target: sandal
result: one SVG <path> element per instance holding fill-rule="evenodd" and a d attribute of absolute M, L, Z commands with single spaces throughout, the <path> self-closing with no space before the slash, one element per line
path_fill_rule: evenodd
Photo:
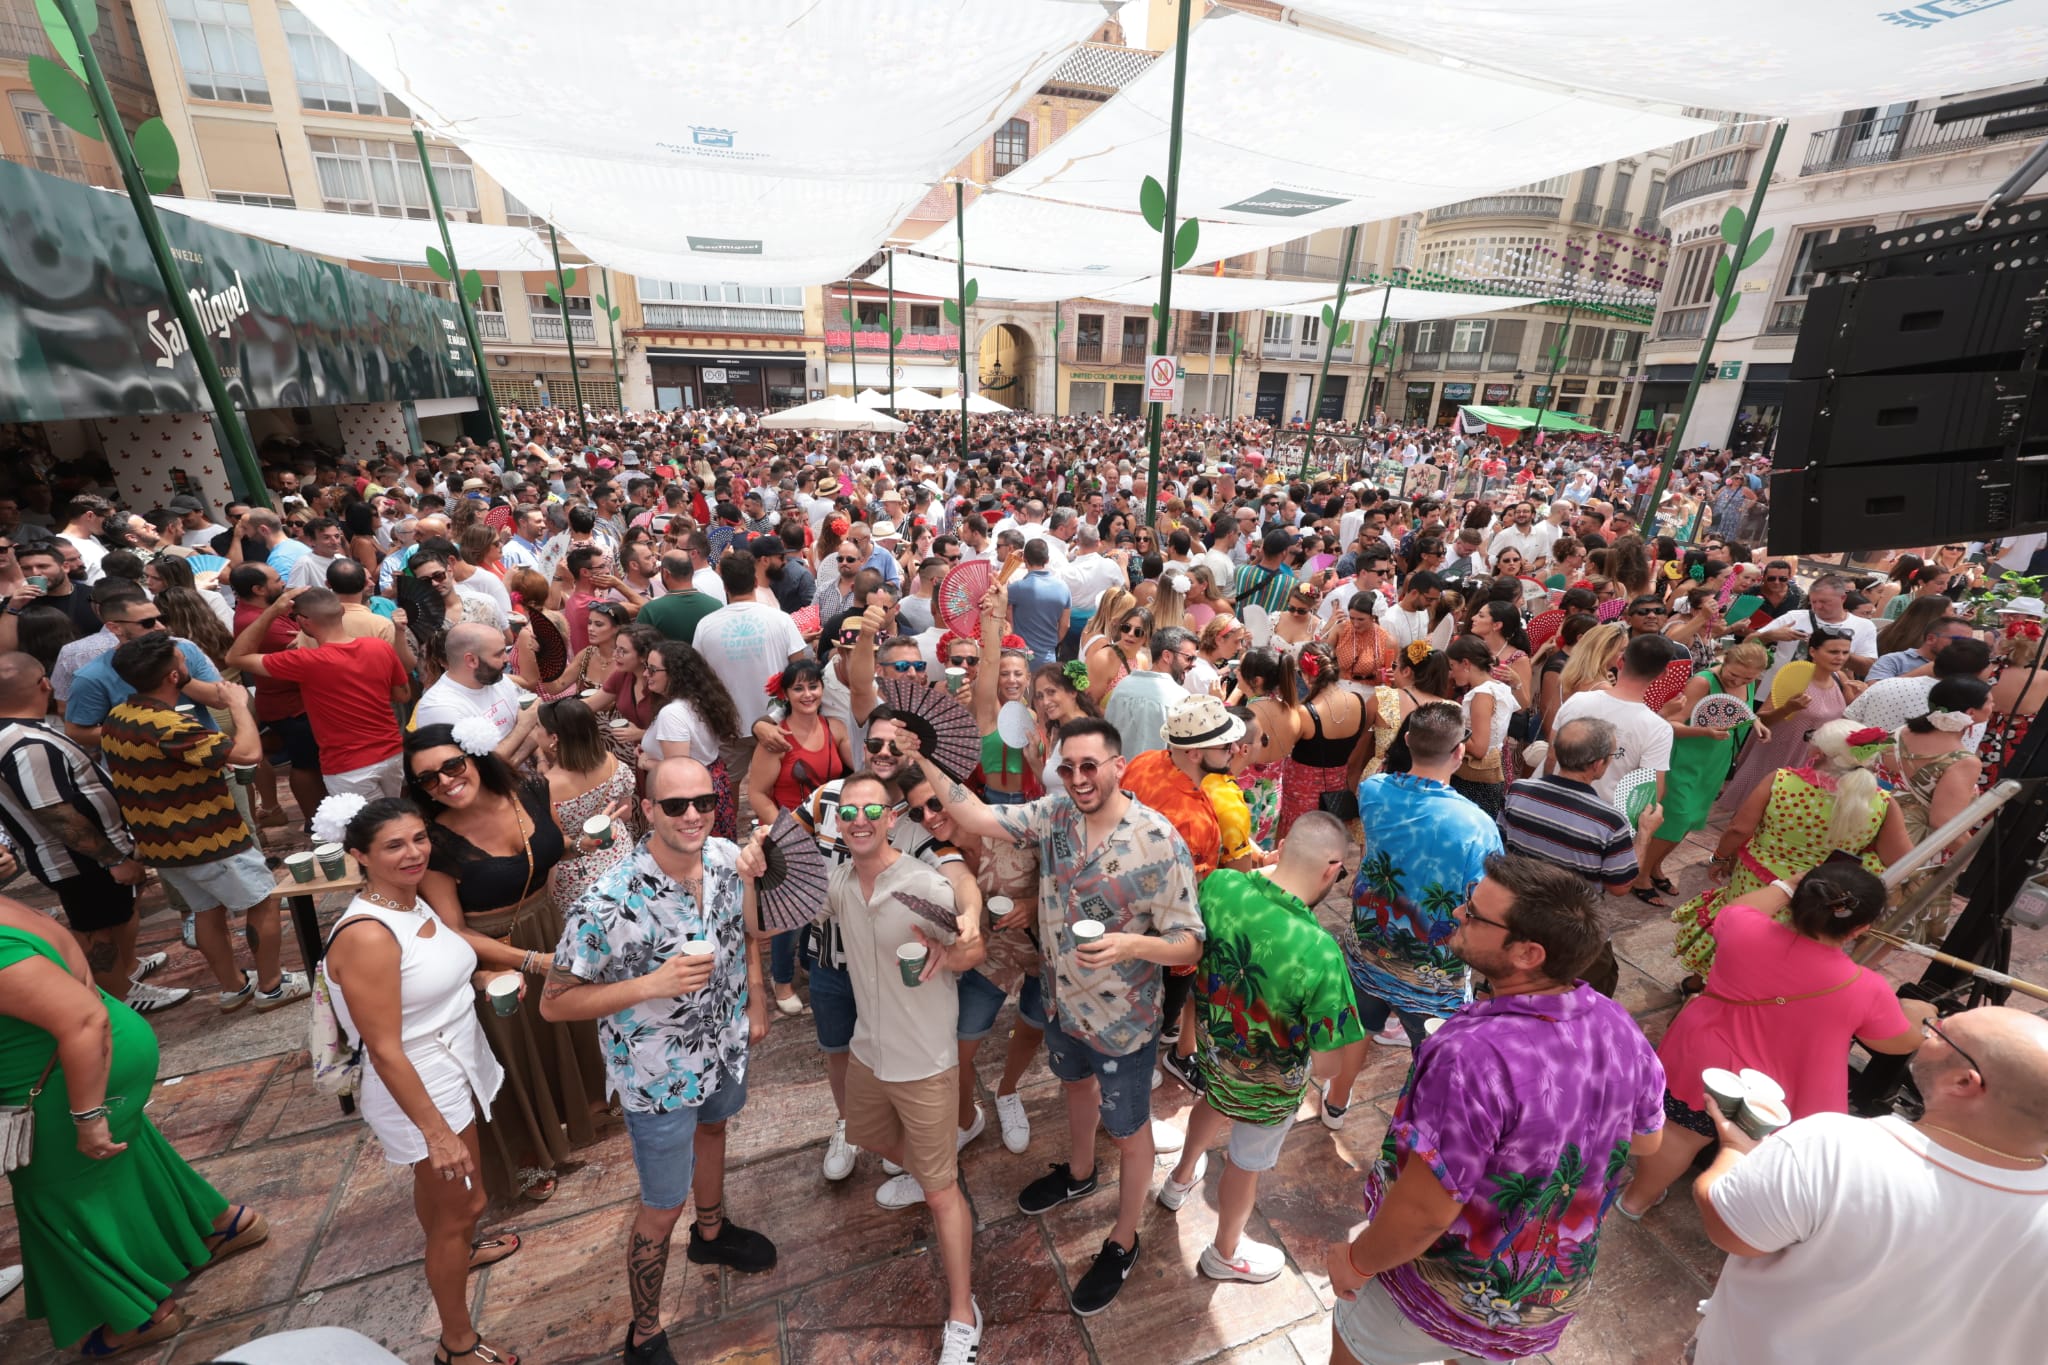
<path fill-rule="evenodd" d="M 522 1168 L 514 1174 L 519 1183 L 518 1195 L 537 1203 L 545 1203 L 556 1191 L 559 1181 L 556 1171 L 537 1168 Z"/>
<path fill-rule="evenodd" d="M 211 1243 L 218 1239 L 218 1244 L 214 1245 L 207 1266 L 217 1265 L 226 1259 L 260 1245 L 267 1240 L 269 1233 L 267 1221 L 245 1205 L 237 1204 L 230 1211 L 232 1216 L 227 1229 L 210 1232 L 204 1240 Z"/>
<path fill-rule="evenodd" d="M 468 1270 L 472 1272 L 508 1258 L 517 1253 L 523 1243 L 517 1233 L 504 1233 L 497 1236 L 472 1242 Z"/>
<path fill-rule="evenodd" d="M 1652 885 L 1656 890 L 1665 895 L 1677 895 L 1677 888 L 1674 882 L 1667 877 L 1659 876 L 1651 878 Z"/>
<path fill-rule="evenodd" d="M 104 1326 L 95 1329 L 78 1348 L 81 1356 L 88 1358 L 104 1358 L 123 1353 L 138 1347 L 164 1341 L 184 1330 L 188 1320 L 182 1308 L 173 1305 L 170 1312 L 148 1323 L 133 1336 L 118 1345 L 110 1345 L 106 1339 L 106 1330 Z"/>
<path fill-rule="evenodd" d="M 1656 909 L 1668 909 L 1667 903 L 1660 899 L 1660 890 L 1654 886 L 1648 887 L 1632 887 L 1629 894 L 1643 903 Z"/>
<path fill-rule="evenodd" d="M 1614 1211 L 1630 1221 L 1640 1223 L 1650 1210 L 1646 1210 L 1642 1213 L 1634 1213 L 1627 1210 L 1619 1195 L 1613 1207 Z M 1670 1193 L 1670 1187 L 1667 1187 L 1650 1206 L 1651 1210 L 1664 1203 Z"/>
<path fill-rule="evenodd" d="M 1680 982 L 1679 991 L 1682 1001 L 1687 1000 L 1704 992 L 1705 982 L 1703 978 L 1696 974 L 1689 974 Z"/>
<path fill-rule="evenodd" d="M 433 1358 L 435 1365 L 454 1365 L 455 1361 L 472 1358 L 483 1365 L 519 1365 L 520 1359 L 518 1355 L 501 1352 L 485 1343 L 479 1334 L 471 1347 L 461 1351 L 455 1351 L 443 1342 L 437 1342 L 438 1348 Z"/>

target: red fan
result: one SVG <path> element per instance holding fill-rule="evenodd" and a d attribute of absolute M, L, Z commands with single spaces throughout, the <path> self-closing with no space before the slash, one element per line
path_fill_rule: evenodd
<path fill-rule="evenodd" d="M 883 701 L 895 712 L 898 722 L 918 736 L 920 751 L 955 780 L 965 781 L 980 761 L 981 733 L 971 713 L 951 693 L 923 682 L 890 676 L 882 684 Z"/>
<path fill-rule="evenodd" d="M 941 581 L 935 609 L 939 624 L 966 637 L 978 638 L 981 603 L 993 581 L 995 569 L 987 560 L 968 559 L 948 571 Z"/>
<path fill-rule="evenodd" d="M 780 812 L 763 846 L 768 869 L 756 882 L 761 918 L 765 929 L 776 932 L 798 929 L 813 920 L 825 909 L 830 872 L 815 837 L 786 810 Z"/>
<path fill-rule="evenodd" d="M 1596 618 L 1603 623 L 1609 623 L 1622 617 L 1626 609 L 1626 601 L 1619 596 L 1599 604 L 1596 610 Z"/>
<path fill-rule="evenodd" d="M 1683 692 L 1692 674 L 1694 665 L 1691 657 L 1687 655 L 1669 661 L 1660 676 L 1645 689 L 1644 703 L 1653 710 L 1659 710 L 1672 699 Z"/>
<path fill-rule="evenodd" d="M 1528 621 L 1525 629 L 1532 651 L 1539 648 L 1557 634 L 1565 619 L 1565 612 L 1554 608 L 1537 614 Z"/>
<path fill-rule="evenodd" d="M 814 638 L 820 631 L 822 627 L 819 609 L 814 602 L 791 614 L 791 620 L 805 639 Z"/>

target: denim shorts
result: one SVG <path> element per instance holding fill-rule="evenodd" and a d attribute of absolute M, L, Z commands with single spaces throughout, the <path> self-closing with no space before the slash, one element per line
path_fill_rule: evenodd
<path fill-rule="evenodd" d="M 1384 1026 L 1390 1016 L 1398 1016 L 1412 1048 L 1419 1048 L 1425 1036 L 1425 1024 L 1432 1016 L 1399 1010 L 1388 1002 L 1370 994 L 1365 986 L 1353 975 L 1354 993 L 1360 1025 L 1368 1035 L 1378 1033 Z"/>
<path fill-rule="evenodd" d="M 810 1002 L 819 1049 L 828 1054 L 847 1053 L 857 1021 L 857 1006 L 847 969 L 819 962 L 812 956 L 805 959 L 809 970 Z"/>
<path fill-rule="evenodd" d="M 1158 1040 L 1156 1034 L 1135 1051 L 1119 1056 L 1104 1054 L 1062 1031 L 1056 1019 L 1048 1019 L 1044 1032 L 1048 1064 L 1055 1077 L 1067 1084 L 1078 1084 L 1094 1078 L 1100 1082 L 1100 1116 L 1102 1125 L 1112 1139 L 1121 1140 L 1132 1136 L 1149 1124 L 1151 1081 L 1157 1058 Z"/>
<path fill-rule="evenodd" d="M 242 912 L 261 904 L 279 891 L 278 884 L 266 866 L 263 853 L 251 848 L 218 860 L 180 868 L 156 867 L 159 880 L 168 888 L 175 887 L 187 906 L 199 911 L 222 907 L 231 912 Z"/>
<path fill-rule="evenodd" d="M 1383 1365 L 1483 1365 L 1481 1358 L 1462 1353 L 1422 1331 L 1397 1305 L 1386 1288 L 1376 1280 L 1368 1281 L 1351 1300 L 1338 1299 L 1332 1311 L 1335 1332 L 1355 1360 Z"/>
<path fill-rule="evenodd" d="M 665 1112 L 626 1112 L 625 1121 L 640 1187 L 640 1203 L 654 1209 L 677 1209 L 690 1199 L 694 1168 L 694 1138 L 700 1125 L 721 1124 L 742 1110 L 748 1095 L 744 1077 L 725 1085 L 698 1106 L 681 1106 Z"/>
<path fill-rule="evenodd" d="M 980 797 L 984 804 L 996 806 L 1006 806 L 1027 804 L 1032 799 L 1021 791 L 1008 791 L 992 788 L 984 789 Z"/>
<path fill-rule="evenodd" d="M 992 1031 L 1007 996 L 977 970 L 970 969 L 958 977 L 959 1015 L 956 1031 L 957 1041 L 976 1041 L 986 1038 Z M 1020 1017 L 1035 1027 L 1044 1028 L 1043 990 L 1039 979 L 1035 974 L 1024 977 L 1018 996 Z"/>
<path fill-rule="evenodd" d="M 1286 1139 L 1294 1126 L 1291 1118 L 1269 1126 L 1232 1119 L 1227 1151 L 1231 1166 L 1247 1172 L 1261 1172 L 1272 1169 L 1277 1164 Z"/>

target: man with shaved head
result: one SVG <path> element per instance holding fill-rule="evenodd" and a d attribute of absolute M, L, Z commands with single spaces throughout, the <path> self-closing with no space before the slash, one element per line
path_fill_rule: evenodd
<path fill-rule="evenodd" d="M 509 761 L 518 761 L 531 747 L 537 710 L 520 710 L 518 686 L 507 675 L 512 650 L 502 630 L 479 624 L 460 624 L 447 630 L 445 647 L 446 671 L 422 696 L 414 714 L 414 728 L 435 724 L 455 724 L 472 716 L 485 716 L 497 729 L 500 740 L 495 752 Z"/>
<path fill-rule="evenodd" d="M 1723 1147 L 1694 1187 L 1705 1230 L 1715 1245 L 1730 1253 L 1695 1340 L 1695 1365 L 1768 1365 L 1819 1360 L 2020 1362 L 2041 1360 L 2048 1341 L 2048 1301 L 2039 1292 L 2039 1267 L 2048 1255 L 2048 1019 L 2024 1011 L 1989 1006 L 1923 1022 L 1925 1038 L 1909 1065 L 1925 1109 L 1917 1121 L 1894 1115 L 1869 1120 L 1830 1112 L 1809 1115 L 1758 1142 L 1709 1107 Z"/>

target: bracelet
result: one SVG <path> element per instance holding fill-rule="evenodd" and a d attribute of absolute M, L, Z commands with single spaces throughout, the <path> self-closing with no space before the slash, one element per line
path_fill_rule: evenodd
<path fill-rule="evenodd" d="M 523 958 L 520 970 L 522 974 L 534 974 L 535 968 L 536 950 L 528 950 Z"/>
<path fill-rule="evenodd" d="M 110 1115 L 110 1107 L 104 1103 L 81 1111 L 69 1111 L 71 1119 L 76 1126 L 104 1119 Z"/>
<path fill-rule="evenodd" d="M 1785 880 L 1780 878 L 1772 880 L 1771 888 L 1780 891 L 1790 899 L 1796 894 L 1796 888 Z"/>
<path fill-rule="evenodd" d="M 1354 1272 L 1368 1279 L 1372 1278 L 1375 1272 L 1370 1272 L 1362 1269 L 1356 1265 L 1355 1258 L 1356 1242 L 1347 1244 L 1347 1263 Z"/>

